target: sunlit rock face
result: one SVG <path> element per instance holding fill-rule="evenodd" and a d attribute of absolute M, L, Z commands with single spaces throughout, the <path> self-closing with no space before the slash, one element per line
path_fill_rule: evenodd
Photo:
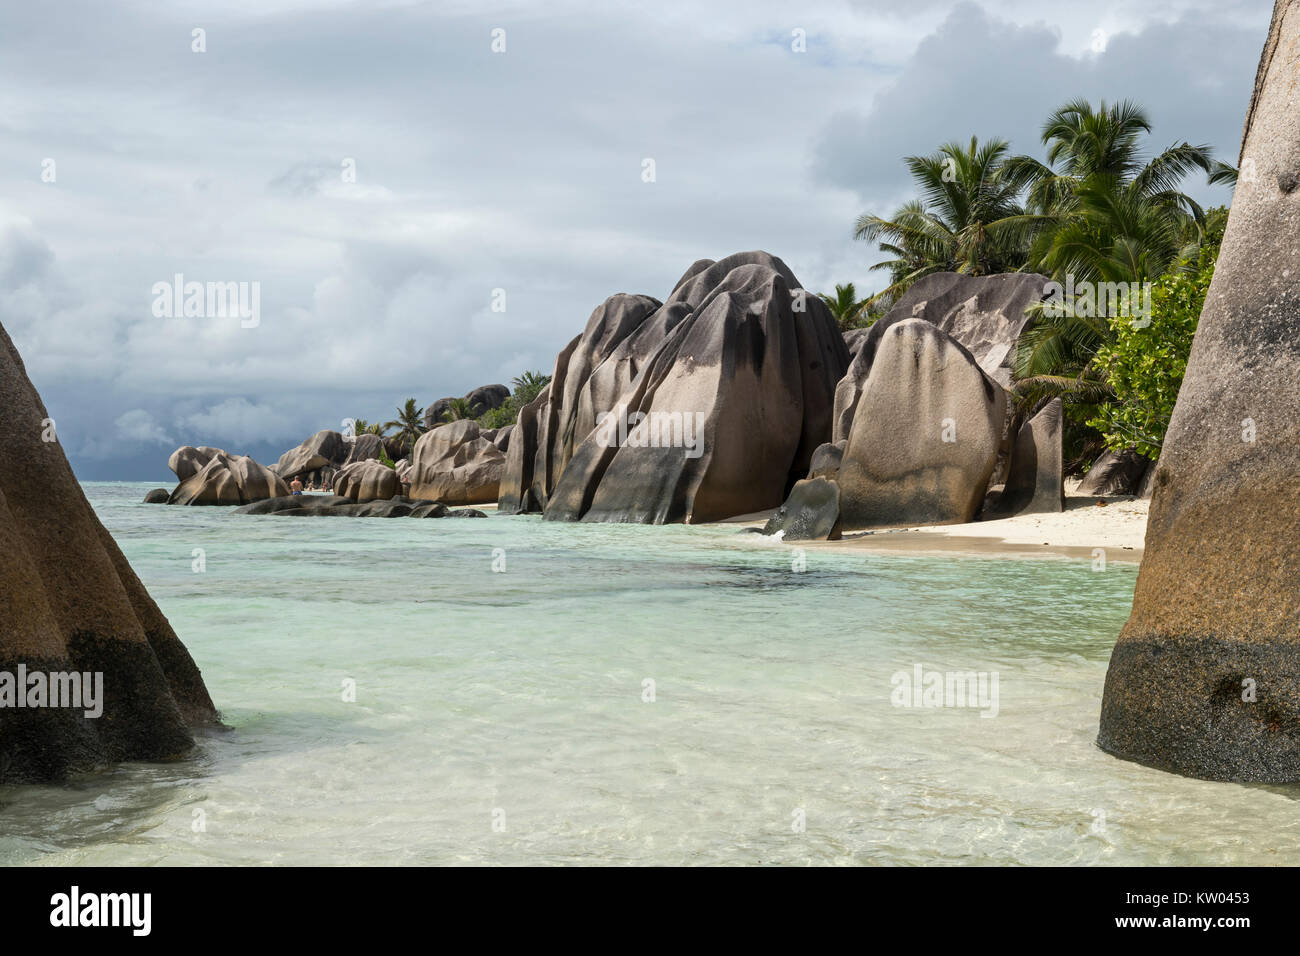
<path fill-rule="evenodd" d="M 1209 289 L 1184 380 L 1155 474 L 1146 545 L 1130 617 L 1114 649 L 1105 685 L 1098 742 L 1109 753 L 1179 773 L 1208 779 L 1280 782 L 1300 779 L 1300 471 L 1300 135 L 1300 0 L 1287 0 L 1276 5 L 1245 130 L 1238 184 L 1212 285 Z"/>

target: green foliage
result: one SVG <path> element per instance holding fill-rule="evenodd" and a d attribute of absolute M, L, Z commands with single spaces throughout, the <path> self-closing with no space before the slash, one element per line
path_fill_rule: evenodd
<path fill-rule="evenodd" d="M 549 384 L 551 377 L 538 371 L 526 371 L 512 380 L 514 390 L 511 396 L 499 407 L 488 411 L 477 420 L 483 429 L 499 429 L 515 423 L 522 408 L 534 401 L 545 387 Z"/>
<path fill-rule="evenodd" d="M 978 276 L 1020 269 L 1039 217 L 1026 212 L 1017 198 L 1023 187 L 1022 181 L 1002 175 L 1010 145 L 1002 139 L 991 139 L 982 144 L 973 136 L 967 146 L 953 141 L 929 156 L 909 156 L 904 160 L 923 198 L 906 203 L 889 220 L 869 213 L 858 218 L 854 238 L 879 243 L 880 250 L 894 257 L 870 267 L 889 271 L 891 282 L 878 296 L 896 298 L 918 279 L 935 272 L 954 271 Z"/>
<path fill-rule="evenodd" d="M 836 284 L 834 296 L 823 293 L 818 296 L 826 305 L 838 324 L 841 332 L 869 326 L 876 316 L 872 315 L 870 310 L 872 299 L 858 300 L 853 282 L 842 285 Z"/>
<path fill-rule="evenodd" d="M 384 451 L 381 450 L 377 459 L 380 463 L 389 468 L 395 470 L 396 464 L 389 458 L 388 458 Z"/>
<path fill-rule="evenodd" d="M 450 399 L 447 409 L 442 414 L 441 418 L 444 423 L 454 422 L 470 418 L 472 409 L 469 402 L 463 398 Z"/>
<path fill-rule="evenodd" d="M 418 406 L 414 398 L 408 398 L 402 406 L 397 408 L 397 418 L 385 424 L 385 428 L 397 430 L 395 437 L 401 441 L 403 448 L 409 450 L 413 448 L 417 440 L 426 430 L 423 421 L 424 409 Z"/>
<path fill-rule="evenodd" d="M 1185 371 L 1193 338 L 1217 259 L 1217 247 L 1206 247 L 1188 269 L 1178 269 L 1159 278 L 1153 286 L 1150 325 L 1144 328 L 1130 319 L 1113 320 L 1113 340 L 1097 350 L 1096 365 L 1113 392 L 1114 399 L 1103 404 L 1089 424 L 1101 431 L 1107 447 L 1118 451 L 1129 447 L 1152 459 L 1158 458 Z"/>

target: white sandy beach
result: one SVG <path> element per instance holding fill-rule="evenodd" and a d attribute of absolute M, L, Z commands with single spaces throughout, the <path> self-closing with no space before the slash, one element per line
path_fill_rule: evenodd
<path fill-rule="evenodd" d="M 1066 507 L 1061 513 L 1019 515 L 1011 518 L 954 525 L 904 527 L 846 534 L 842 540 L 825 542 L 798 542 L 801 547 L 827 548 L 931 554 L 937 553 L 1011 557 L 1042 556 L 1096 559 L 1095 549 L 1103 549 L 1107 561 L 1137 562 L 1142 557 L 1150 500 L 1130 497 L 1085 497 L 1073 493 L 1079 482 L 1075 479 L 1066 481 Z M 734 521 L 761 527 L 767 516 L 749 515 Z"/>

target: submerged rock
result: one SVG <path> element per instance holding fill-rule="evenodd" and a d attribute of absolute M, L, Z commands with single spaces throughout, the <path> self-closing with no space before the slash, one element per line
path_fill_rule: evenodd
<path fill-rule="evenodd" d="M 1006 392 L 983 372 L 968 351 L 936 326 L 916 318 L 891 323 L 877 341 L 877 352 L 856 410 L 838 476 L 841 498 L 840 516 L 845 531 L 894 525 L 963 523 L 972 520 L 982 504 L 997 458 L 1006 410 Z"/>
<path fill-rule="evenodd" d="M 147 491 L 142 503 L 165 504 L 168 502 L 170 494 L 165 488 L 158 488 Z"/>
<path fill-rule="evenodd" d="M 1237 186 L 1222 246 L 1156 472 L 1145 547 L 1130 615 L 1111 656 L 1103 697 L 1098 742 L 1106 752 L 1158 768 L 1207 779 L 1281 783 L 1300 780 L 1300 532 L 1300 303 L 1296 249 L 1300 246 L 1300 129 L 1295 120 L 1296 49 L 1300 46 L 1300 1 L 1284 0 L 1276 6 L 1246 127 L 1241 166 L 1253 165 L 1256 177 Z"/>
<path fill-rule="evenodd" d="M 16 675 L 21 666 L 28 673 L 102 675 L 99 716 L 86 717 L 87 707 L 61 706 L 0 707 L 0 783 L 59 781 L 76 772 L 92 770 L 119 761 L 168 760 L 186 756 L 194 746 L 190 726 L 216 723 L 217 714 L 197 666 L 90 507 L 58 443 L 40 439 L 47 414 L 7 333 L 0 326 L 0 395 L 9 425 L 4 455 L 0 455 L 0 673 Z"/>

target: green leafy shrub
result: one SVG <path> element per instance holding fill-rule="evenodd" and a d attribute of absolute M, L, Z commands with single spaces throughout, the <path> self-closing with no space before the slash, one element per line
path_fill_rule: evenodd
<path fill-rule="evenodd" d="M 1192 342 L 1213 273 L 1218 251 L 1216 246 L 1205 247 L 1195 261 L 1159 277 L 1152 286 L 1150 324 L 1145 327 L 1133 318 L 1113 319 L 1114 340 L 1098 349 L 1096 363 L 1114 392 L 1114 399 L 1101 405 L 1089 424 L 1101 431 L 1107 447 L 1113 450 L 1133 449 L 1152 459 L 1158 458 L 1186 368 Z"/>

